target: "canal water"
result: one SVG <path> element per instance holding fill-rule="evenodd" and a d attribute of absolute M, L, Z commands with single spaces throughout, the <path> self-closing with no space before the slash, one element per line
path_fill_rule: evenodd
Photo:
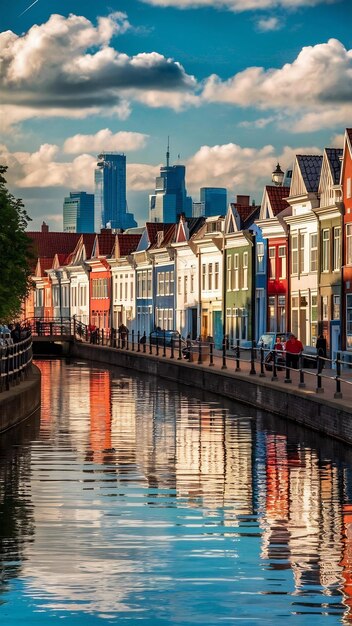
<path fill-rule="evenodd" d="M 352 624 L 352 450 L 257 411 L 218 398 L 118 369 L 107 369 L 80 362 L 66 363 L 60 360 L 38 361 L 42 373 L 43 391 L 41 416 L 0 439 L 0 625 L 70 626 L 127 625 L 202 625 L 237 624 L 254 625 L 291 623 L 299 625 Z"/>

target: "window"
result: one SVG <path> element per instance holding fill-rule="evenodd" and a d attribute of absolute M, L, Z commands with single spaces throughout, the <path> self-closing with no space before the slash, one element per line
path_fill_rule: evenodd
<path fill-rule="evenodd" d="M 190 292 L 193 293 L 194 293 L 194 273 L 192 272 L 190 276 Z"/>
<path fill-rule="evenodd" d="M 244 252 L 243 255 L 243 282 L 242 289 L 248 289 L 248 252 Z"/>
<path fill-rule="evenodd" d="M 269 278 L 271 279 L 275 279 L 276 275 L 276 259 L 275 257 L 276 251 L 275 247 L 269 247 Z"/>
<path fill-rule="evenodd" d="M 262 242 L 258 242 L 257 245 L 257 273 L 264 273 L 265 268 L 264 265 L 264 243 Z"/>
<path fill-rule="evenodd" d="M 299 301 L 298 296 L 293 296 L 291 300 L 291 330 L 297 337 L 298 335 L 298 328 L 299 306 Z"/>
<path fill-rule="evenodd" d="M 310 271 L 312 272 L 316 272 L 317 270 L 318 263 L 317 262 L 318 257 L 317 242 L 317 234 L 315 233 L 310 235 Z"/>
<path fill-rule="evenodd" d="M 335 320 L 339 320 L 340 318 L 340 296 L 338 295 L 334 295 L 333 298 L 333 319 Z"/>
<path fill-rule="evenodd" d="M 276 301 L 275 296 L 270 296 L 268 300 L 269 325 L 269 331 L 272 332 L 276 332 Z"/>
<path fill-rule="evenodd" d="M 299 236 L 299 270 L 300 274 L 305 272 L 305 256 L 304 252 L 305 248 L 305 233 L 300 233 Z"/>
<path fill-rule="evenodd" d="M 44 302 L 44 290 L 42 289 L 37 289 L 35 293 L 35 305 L 38 307 L 42 307 Z"/>
<path fill-rule="evenodd" d="M 351 349 L 352 347 L 352 294 L 347 294 L 346 297 L 346 343 L 348 348 Z"/>
<path fill-rule="evenodd" d="M 152 296 L 152 271 L 151 269 L 147 271 L 147 292 L 146 294 L 148 298 L 151 298 Z"/>
<path fill-rule="evenodd" d="M 286 254 L 286 247 L 284 246 L 279 246 L 278 250 L 279 264 L 279 275 L 280 279 L 285 279 L 287 276 Z"/>
<path fill-rule="evenodd" d="M 336 226 L 333 230 L 333 270 L 338 272 L 341 268 L 341 228 Z"/>
<path fill-rule="evenodd" d="M 170 295 L 170 273 L 168 272 L 164 272 L 164 279 L 165 283 L 164 290 L 164 295 Z"/>
<path fill-rule="evenodd" d="M 286 297 L 284 296 L 278 296 L 278 331 L 282 333 L 286 331 Z"/>
<path fill-rule="evenodd" d="M 229 255 L 227 257 L 227 289 L 228 291 L 232 290 L 232 257 L 233 256 Z"/>
<path fill-rule="evenodd" d="M 325 228 L 322 232 L 322 272 L 328 272 L 330 268 L 329 257 L 330 249 L 329 230 Z"/>
<path fill-rule="evenodd" d="M 182 291 L 182 280 L 181 276 L 178 276 L 178 281 L 177 279 L 178 285 L 178 295 L 181 295 Z"/>
<path fill-rule="evenodd" d="M 348 224 L 346 224 L 346 264 L 352 264 L 352 223 Z"/>
<path fill-rule="evenodd" d="M 214 289 L 217 290 L 219 289 L 219 262 L 216 262 L 215 265 L 215 275 L 214 279 L 215 279 Z"/>
<path fill-rule="evenodd" d="M 233 288 L 234 290 L 238 290 L 239 288 L 239 256 L 238 254 L 234 254 L 234 279 Z"/>
<path fill-rule="evenodd" d="M 206 288 L 206 265 L 204 264 L 202 264 L 202 290 L 204 291 Z"/>
<path fill-rule="evenodd" d="M 346 195 L 347 198 L 351 198 L 352 194 L 352 180 L 351 178 L 347 178 Z"/>
<path fill-rule="evenodd" d="M 328 296 L 323 296 L 322 299 L 322 319 L 324 320 L 328 320 L 329 318 L 328 298 Z"/>
<path fill-rule="evenodd" d="M 292 274 L 297 274 L 298 272 L 298 239 L 297 235 L 293 235 L 295 236 L 292 236 L 292 248 L 291 252 Z"/>
<path fill-rule="evenodd" d="M 188 286 L 188 276 L 186 275 L 184 275 L 184 298 L 185 302 L 187 302 Z"/>
<path fill-rule="evenodd" d="M 311 298 L 311 346 L 315 346 L 318 333 L 318 305 L 317 307 L 318 301 L 318 296 L 316 295 L 312 295 Z"/>
<path fill-rule="evenodd" d="M 208 267 L 208 287 L 209 291 L 211 291 L 213 287 L 213 265 L 211 262 Z"/>

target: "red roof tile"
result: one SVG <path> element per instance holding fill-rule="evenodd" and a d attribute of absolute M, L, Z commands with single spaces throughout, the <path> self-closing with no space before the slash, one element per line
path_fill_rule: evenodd
<path fill-rule="evenodd" d="M 101 256 L 111 256 L 113 252 L 113 247 L 114 249 L 116 235 L 111 233 L 106 233 L 102 234 L 98 234 L 99 254 Z"/>
<path fill-rule="evenodd" d="M 135 251 L 141 238 L 141 234 L 117 234 L 117 243 L 118 249 L 117 253 L 121 258 L 128 255 Z"/>
<path fill-rule="evenodd" d="M 289 196 L 290 188 L 283 186 L 271 186 L 267 185 L 266 188 L 274 217 L 280 213 L 289 206 L 287 201 L 283 199 Z"/>
<path fill-rule="evenodd" d="M 56 253 L 65 253 L 67 254 L 73 251 L 80 237 L 79 233 L 48 232 L 47 232 L 28 231 L 27 234 L 29 238 L 33 241 L 34 254 L 41 258 L 46 257 L 53 258 Z"/>

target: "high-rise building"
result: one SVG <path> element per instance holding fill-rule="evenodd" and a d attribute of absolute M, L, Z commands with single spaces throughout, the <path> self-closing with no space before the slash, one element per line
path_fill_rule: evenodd
<path fill-rule="evenodd" d="M 133 227 L 138 225 L 133 215 L 127 212 L 126 189 L 126 157 L 124 154 L 112 153 L 103 153 L 98 156 L 97 168 L 95 170 L 95 231 L 98 232 L 103 228 L 109 227 L 113 229 L 124 229 Z"/>
<path fill-rule="evenodd" d="M 205 203 L 203 202 L 193 202 L 192 205 L 192 217 L 196 218 L 197 217 L 203 217 L 205 214 Z"/>
<path fill-rule="evenodd" d="M 217 215 L 225 215 L 227 210 L 227 192 L 226 188 L 206 187 L 200 188 L 200 202 L 204 204 L 204 216 L 209 217 Z"/>
<path fill-rule="evenodd" d="M 160 170 L 160 176 L 156 177 L 155 193 L 149 196 L 149 221 L 153 222 L 172 223 L 177 221 L 177 216 L 182 213 L 190 216 L 192 211 L 192 199 L 187 196 L 185 181 L 185 173 L 186 169 L 184 165 L 176 165 L 170 166 L 169 161 L 170 159 L 169 144 L 166 155 L 166 166 L 162 166 Z"/>
<path fill-rule="evenodd" d="M 79 192 L 70 192 L 69 197 L 65 197 L 63 207 L 63 232 L 82 233 L 94 233 L 94 194 L 88 194 L 83 191 Z"/>

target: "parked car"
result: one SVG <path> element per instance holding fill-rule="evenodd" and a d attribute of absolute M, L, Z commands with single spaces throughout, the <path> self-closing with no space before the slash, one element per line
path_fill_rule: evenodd
<path fill-rule="evenodd" d="M 150 340 L 153 345 L 157 343 L 162 346 L 164 345 L 164 336 L 165 338 L 165 346 L 171 346 L 171 340 L 172 338 L 175 346 L 176 346 L 178 342 L 180 337 L 182 338 L 180 334 L 177 330 L 171 330 L 157 329 L 152 331 L 150 335 Z"/>

